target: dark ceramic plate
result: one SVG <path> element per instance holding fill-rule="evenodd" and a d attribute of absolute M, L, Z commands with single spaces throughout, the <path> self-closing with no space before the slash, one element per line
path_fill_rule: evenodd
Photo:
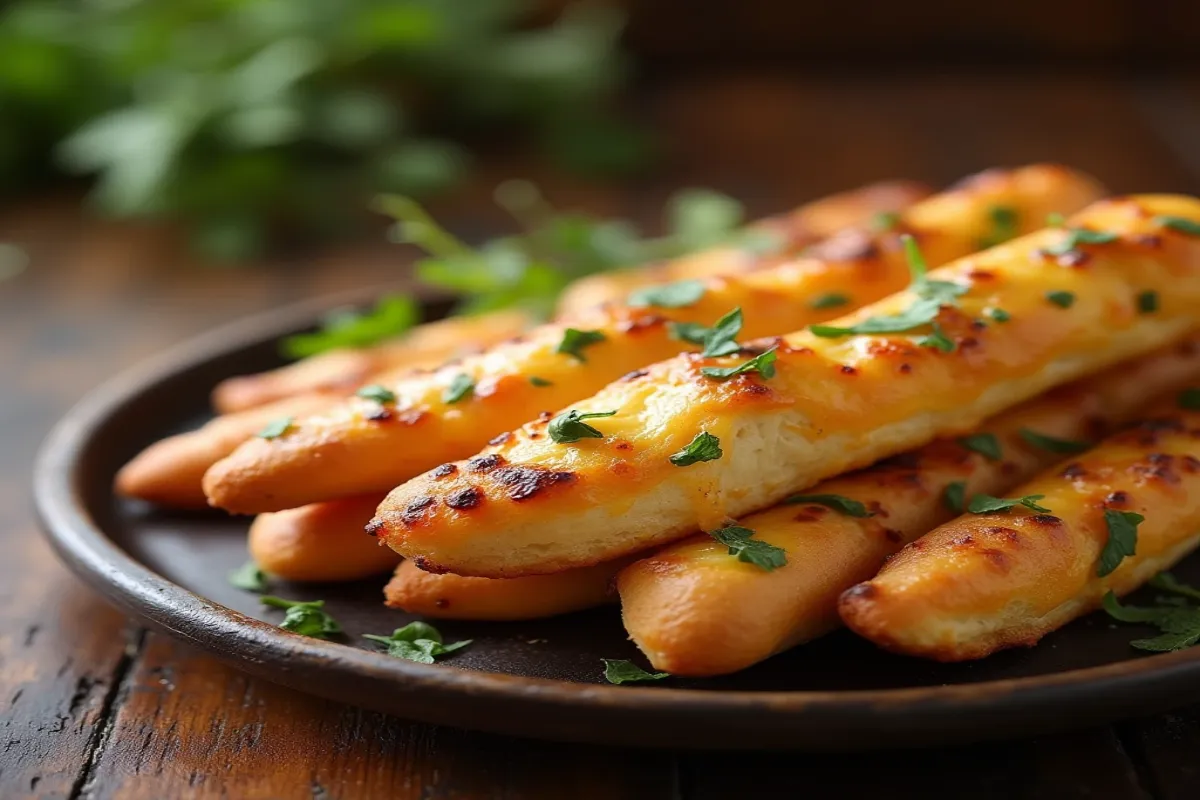
<path fill-rule="evenodd" d="M 388 632 L 409 619 L 380 605 L 383 578 L 339 585 L 277 585 L 274 593 L 297 599 L 322 599 L 348 632 L 340 643 L 308 639 L 277 629 L 278 613 L 261 609 L 255 596 L 231 587 L 224 576 L 244 561 L 247 520 L 213 513 L 172 513 L 118 500 L 109 489 L 119 465 L 156 438 L 203 421 L 209 389 L 222 377 L 277 366 L 276 339 L 307 326 L 328 303 L 270 313 L 195 340 L 102 386 L 76 407 L 48 437 L 36 470 L 37 507 L 53 546 L 74 571 L 107 597 L 160 629 L 206 649 L 242 670 L 315 694 L 423 721 L 534 737 L 655 746 L 850 749 L 990 738 L 1089 724 L 1159 710 L 1200 698 L 1200 649 L 1159 656 L 1142 656 L 1127 644 L 1143 631 L 1113 625 L 1100 614 L 1080 620 L 1028 650 L 1011 651 L 974 664 L 942 665 L 884 654 L 843 631 L 739 674 L 714 680 L 671 679 L 651 687 L 603 684 L 601 658 L 639 658 L 626 638 L 616 608 L 604 608 L 543 621 L 516 623 L 438 623 L 448 637 L 474 639 L 473 645 L 439 665 L 425 666 L 372 652 L 359 634 Z M 1200 580 L 1200 558 L 1181 567 L 1182 576 Z"/>

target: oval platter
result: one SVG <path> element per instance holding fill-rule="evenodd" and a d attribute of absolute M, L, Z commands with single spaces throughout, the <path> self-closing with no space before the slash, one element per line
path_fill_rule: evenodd
<path fill-rule="evenodd" d="M 309 328 L 325 309 L 378 296 L 379 290 L 266 313 L 183 344 L 99 387 L 75 407 L 48 436 L 35 469 L 35 497 L 43 527 L 58 554 L 76 574 L 114 603 L 161 631 L 196 645 L 239 669 L 302 691 L 419 721 L 528 737 L 655 747 L 845 750 L 937 744 L 1038 733 L 1159 711 L 1200 699 L 1200 649 L 1148 657 L 1128 647 L 1143 631 L 1094 614 L 1050 636 L 1034 648 L 1007 652 L 976 663 L 944 665 L 889 655 L 842 631 L 735 675 L 711 680 L 669 679 L 658 684 L 610 686 L 603 682 L 601 658 L 641 660 L 622 627 L 616 606 L 539 621 L 516 623 L 438 622 L 448 640 L 473 639 L 473 645 L 434 665 L 417 664 L 376 653 L 361 633 L 387 633 L 413 618 L 381 605 L 383 577 L 351 583 L 315 586 L 274 582 L 272 592 L 292 599 L 323 599 L 347 635 L 332 643 L 299 636 L 276 627 L 280 613 L 260 606 L 256 596 L 228 585 L 226 574 L 246 560 L 245 535 L 249 520 L 213 513 L 173 513 L 115 497 L 110 488 L 115 471 L 141 448 L 164 435 L 195 426 L 208 416 L 208 392 L 221 378 L 280 365 L 276 342 L 286 334 Z M 1191 558 L 1176 571 L 1184 579 L 1200 580 L 1200 558 Z M 445 312 L 433 304 L 429 316 Z"/>

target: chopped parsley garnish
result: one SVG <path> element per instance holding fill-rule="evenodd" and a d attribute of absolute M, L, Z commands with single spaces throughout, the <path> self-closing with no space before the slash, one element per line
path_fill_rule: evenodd
<path fill-rule="evenodd" d="M 632 307 L 645 307 L 650 306 L 662 308 L 680 308 L 693 305 L 703 297 L 706 291 L 705 284 L 699 280 L 684 280 L 678 282 L 655 286 L 650 286 L 639 289 L 629 295 L 627 304 Z"/>
<path fill-rule="evenodd" d="M 932 323 L 933 333 L 922 337 L 917 340 L 918 346 L 934 349 L 944 352 L 953 352 L 956 348 L 956 343 L 946 335 L 941 326 L 936 322 Z"/>
<path fill-rule="evenodd" d="M 453 378 L 449 385 L 444 390 L 441 397 L 442 401 L 447 404 L 453 404 L 462 400 L 469 395 L 473 393 L 475 384 L 471 377 L 466 374 L 459 374 Z"/>
<path fill-rule="evenodd" d="M 713 379 L 722 381 L 744 373 L 757 372 L 765 379 L 771 379 L 776 373 L 775 365 L 776 357 L 776 347 L 772 348 L 753 358 L 737 366 L 725 368 L 715 367 L 705 367 L 700 370 L 703 375 Z"/>
<path fill-rule="evenodd" d="M 233 587 L 256 593 L 262 593 L 268 590 L 268 582 L 266 573 L 253 561 L 249 561 L 228 573 L 227 580 Z"/>
<path fill-rule="evenodd" d="M 585 438 L 603 438 L 604 434 L 595 428 L 582 421 L 586 419 L 611 417 L 616 415 L 616 411 L 582 413 L 575 410 L 570 410 L 557 416 L 549 423 L 548 430 L 551 440 L 557 443 L 572 443 Z"/>
<path fill-rule="evenodd" d="M 859 518 L 872 517 L 873 513 L 867 509 L 866 505 L 859 501 L 843 496 L 835 494 L 825 494 L 805 495 L 797 494 L 786 498 L 782 503 L 791 505 L 808 503 L 824 506 L 830 508 L 848 516 Z"/>
<path fill-rule="evenodd" d="M 948 509 L 956 513 L 962 514 L 965 510 L 966 500 L 965 496 L 966 488 L 966 481 L 955 481 L 948 484 L 943 491 L 943 501 Z"/>
<path fill-rule="evenodd" d="M 988 248 L 996 246 L 1015 237 L 1018 233 L 1019 217 L 1018 210 L 1012 207 L 996 205 L 989 209 L 989 218 L 992 225 L 992 231 L 981 240 L 980 244 L 982 248 Z"/>
<path fill-rule="evenodd" d="M 537 376 L 530 376 L 528 380 L 530 384 L 536 387 L 548 387 L 554 384 L 550 381 Z"/>
<path fill-rule="evenodd" d="M 671 463 L 679 467 L 685 467 L 698 463 L 716 460 L 722 457 L 723 453 L 720 447 L 719 438 L 706 432 L 701 432 L 683 449 L 669 457 Z"/>
<path fill-rule="evenodd" d="M 1003 458 L 1002 450 L 999 440 L 993 433 L 980 433 L 958 438 L 958 443 L 967 449 L 980 454 L 991 460 L 998 461 Z"/>
<path fill-rule="evenodd" d="M 717 357 L 734 354 L 740 350 L 740 346 L 736 343 L 735 339 L 743 326 L 743 314 L 741 308 L 735 308 L 720 318 L 711 329 L 706 332 L 702 340 L 703 348 L 702 355 L 706 357 Z"/>
<path fill-rule="evenodd" d="M 1094 446 L 1093 442 L 1061 439 L 1045 435 L 1026 428 L 1021 428 L 1019 434 L 1024 441 L 1045 451 L 1060 454 L 1077 454 L 1085 451 Z"/>
<path fill-rule="evenodd" d="M 1049 227 L 1062 227 L 1065 223 L 1065 216 L 1059 212 L 1050 212 L 1046 218 L 1046 225 Z"/>
<path fill-rule="evenodd" d="M 605 666 L 604 677 L 611 684 L 618 685 L 631 682 L 635 682 L 659 680 L 670 677 L 669 673 L 663 672 L 648 672 L 627 660 L 602 659 Z"/>
<path fill-rule="evenodd" d="M 1064 309 L 1070 308 L 1075 303 L 1075 296 L 1073 292 L 1059 290 L 1047 292 L 1045 296 L 1048 301 Z"/>
<path fill-rule="evenodd" d="M 895 211 L 881 211 L 873 215 L 870 222 L 870 228 L 877 232 L 885 232 L 893 230 L 897 227 L 901 219 L 900 213 Z"/>
<path fill-rule="evenodd" d="M 1151 652 L 1167 652 L 1189 648 L 1200 641 L 1200 607 L 1189 604 L 1185 600 L 1180 604 L 1167 602 L 1167 598 L 1160 599 L 1161 605 L 1154 607 L 1123 606 L 1113 592 L 1109 591 L 1103 599 L 1103 609 L 1115 620 L 1130 623 L 1146 623 L 1158 628 L 1161 635 L 1150 638 L 1130 641 L 1132 647 Z M 1165 572 L 1151 580 L 1151 585 L 1193 599 L 1200 595 L 1194 588 L 1179 583 Z M 1159 582 L 1164 578 L 1169 578 L 1169 582 Z"/>
<path fill-rule="evenodd" d="M 1114 572 L 1125 558 L 1136 554 L 1138 526 L 1145 520 L 1143 515 L 1133 512 L 1105 509 L 1104 514 L 1108 537 L 1100 556 L 1097 572 L 1098 576 L 1104 577 Z"/>
<path fill-rule="evenodd" d="M 260 438 L 271 440 L 281 437 L 292 430 L 294 426 L 294 417 L 285 417 L 271 421 L 256 435 Z"/>
<path fill-rule="evenodd" d="M 1200 236 L 1200 223 L 1188 218 L 1175 216 L 1158 216 L 1153 219 L 1158 225 L 1192 236 Z"/>
<path fill-rule="evenodd" d="M 360 388 L 356 393 L 357 396 L 365 399 L 372 400 L 382 405 L 396 403 L 397 397 L 393 392 L 382 386 L 377 384 L 373 384 Z"/>
<path fill-rule="evenodd" d="M 977 494 L 971 500 L 966 510 L 973 514 L 983 514 L 1004 512 L 1018 506 L 1022 506 L 1039 513 L 1051 513 L 1050 509 L 1036 503 L 1046 495 L 1029 495 L 1012 499 L 994 497 L 986 494 Z"/>
<path fill-rule="evenodd" d="M 810 302 L 810 308 L 820 310 L 841 307 L 851 302 L 851 298 L 846 294 L 838 292 L 832 292 L 827 294 L 819 295 Z"/>
<path fill-rule="evenodd" d="M 433 664 L 436 658 L 461 649 L 471 644 L 473 640 L 464 640 L 444 645 L 443 637 L 435 627 L 424 622 L 416 621 L 396 630 L 389 636 L 364 634 L 363 637 L 386 646 L 387 655 L 425 664 Z"/>
<path fill-rule="evenodd" d="M 1200 388 L 1189 388 L 1184 390 L 1178 395 L 1177 402 L 1179 407 L 1185 410 L 1200 410 Z"/>
<path fill-rule="evenodd" d="M 667 327 L 670 338 L 700 346 L 705 345 L 705 338 L 712 329 L 699 323 L 689 322 L 669 322 Z"/>
<path fill-rule="evenodd" d="M 1003 323 L 1010 321 L 1011 317 L 1009 312 L 1000 308 L 989 308 L 984 312 L 987 316 L 996 322 Z"/>
<path fill-rule="evenodd" d="M 263 605 L 287 610 L 279 627 L 299 634 L 316 638 L 327 639 L 334 635 L 341 633 L 341 627 L 333 618 L 323 611 L 324 601 L 293 601 L 265 594 L 260 600 Z"/>
<path fill-rule="evenodd" d="M 1070 229 L 1067 237 L 1058 244 L 1045 248 L 1045 252 L 1054 256 L 1062 256 L 1077 249 L 1082 244 L 1097 245 L 1110 243 L 1115 241 L 1119 238 L 1117 234 L 1105 231 L 1095 231 L 1079 228 Z"/>
<path fill-rule="evenodd" d="M 586 358 L 582 352 L 584 348 L 597 344 L 606 340 L 606 336 L 599 331 L 589 331 L 567 328 L 564 332 L 563 338 L 557 347 L 555 352 L 568 355 L 581 362 L 586 362 Z"/>
<path fill-rule="evenodd" d="M 1183 583 L 1176 578 L 1169 572 L 1163 572 L 1156 575 L 1149 581 L 1149 585 L 1155 588 L 1170 592 L 1195 600 L 1200 600 L 1200 590 Z"/>
<path fill-rule="evenodd" d="M 1158 311 L 1160 305 L 1158 293 L 1152 290 L 1147 290 L 1138 294 L 1137 299 L 1137 306 L 1140 313 L 1148 314 Z"/>
<path fill-rule="evenodd" d="M 711 537 L 728 548 L 728 554 L 736 556 L 739 561 L 750 563 L 766 571 L 772 571 L 787 564 L 786 553 L 783 549 L 753 537 L 755 532 L 751 529 L 735 525 L 732 525 L 708 532 Z"/>
<path fill-rule="evenodd" d="M 305 358 L 328 350 L 340 348 L 363 348 L 403 333 L 419 321 L 420 315 L 419 304 L 414 298 L 404 295 L 392 295 L 381 298 L 373 310 L 365 311 L 343 308 L 332 311 L 323 318 L 321 330 L 316 332 L 297 334 L 284 338 L 280 344 L 281 350 L 286 357 L 296 359 Z"/>

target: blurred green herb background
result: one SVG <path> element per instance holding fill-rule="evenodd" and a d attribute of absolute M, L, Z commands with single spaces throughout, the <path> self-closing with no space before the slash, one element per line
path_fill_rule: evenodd
<path fill-rule="evenodd" d="M 16 0 L 0 13 L 0 191 L 10 192 L 57 174 L 90 176 L 95 209 L 112 215 L 186 220 L 197 248 L 206 256 L 229 259 L 253 255 L 281 230 L 331 236 L 351 229 L 376 191 L 428 196 L 460 182 L 472 164 L 466 141 L 511 132 L 535 142 L 559 165 L 588 172 L 620 171 L 638 165 L 647 152 L 645 137 L 610 112 L 609 100 L 625 72 L 617 41 L 623 22 L 620 11 L 595 3 L 571 2 L 550 19 L 537 3 L 516 0 Z"/>

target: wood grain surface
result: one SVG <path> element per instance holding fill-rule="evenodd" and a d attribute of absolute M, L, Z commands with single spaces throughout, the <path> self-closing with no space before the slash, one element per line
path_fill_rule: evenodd
<path fill-rule="evenodd" d="M 292 253 L 244 270 L 193 264 L 169 230 L 88 219 L 72 197 L 51 197 L 0 210 L 0 240 L 20 243 L 33 258 L 27 271 L 0 286 L 0 699 L 7 704 L 0 718 L 0 797 L 170 798 L 542 798 L 909 797 L 1169 799 L 1200 797 L 1200 709 L 1044 739 L 933 751 L 846 756 L 648 752 L 539 743 L 423 726 L 315 699 L 242 675 L 167 638 L 139 630 L 70 577 L 37 536 L 27 500 L 30 461 L 45 430 L 83 393 L 112 373 L 195 333 L 262 308 L 345 288 L 395 280 L 409 254 L 381 242 L 321 253 Z M 884 177 L 903 176 L 943 183 L 985 166 L 1054 158 L 1093 172 L 1117 191 L 1200 191 L 1200 80 L 1118 80 L 1073 73 L 1029 75 L 929 71 L 889 79 L 772 73 L 676 81 L 649 90 L 638 105 L 661 137 L 668 158 L 659 173 L 620 186 L 590 187 L 517 159 L 499 157 L 484 164 L 478 183 L 445 204 L 453 228 L 473 237 L 495 227 L 500 216 L 483 209 L 488 185 L 503 177 L 532 176 L 560 203 L 653 221 L 664 196 L 677 185 L 710 185 L 744 198 L 753 212 L 772 211 L 817 194 Z"/>

